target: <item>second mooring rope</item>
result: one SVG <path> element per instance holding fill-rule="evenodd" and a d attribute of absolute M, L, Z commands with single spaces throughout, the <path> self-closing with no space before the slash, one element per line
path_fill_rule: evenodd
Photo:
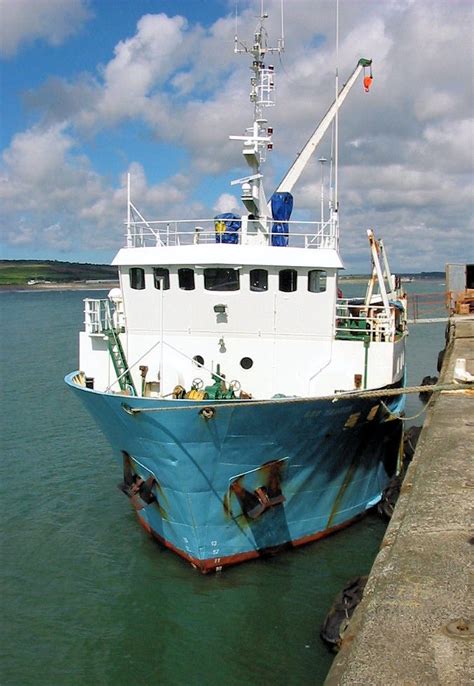
<path fill-rule="evenodd" d="M 336 402 L 343 400 L 373 398 L 381 397 L 385 398 L 416 393 L 432 393 L 444 391 L 455 391 L 474 390 L 472 384 L 445 383 L 443 384 L 423 385 L 408 387 L 343 392 L 326 396 L 310 397 L 291 397 L 254 400 L 222 400 L 217 403 L 204 400 L 199 405 L 193 404 L 179 406 L 175 404 L 168 407 L 132 407 L 125 403 L 121 404 L 124 411 L 132 415 L 141 413 L 192 410 L 202 410 L 203 407 L 216 409 L 218 407 L 233 407 L 269 405 L 303 403 L 314 401 L 329 401 Z"/>

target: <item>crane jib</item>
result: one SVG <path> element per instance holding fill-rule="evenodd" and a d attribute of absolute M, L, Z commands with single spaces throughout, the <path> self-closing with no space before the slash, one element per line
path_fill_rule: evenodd
<path fill-rule="evenodd" d="M 275 192 L 291 192 L 294 186 L 298 180 L 317 146 L 326 132 L 333 120 L 335 116 L 362 70 L 372 65 L 372 60 L 361 58 L 358 62 L 354 70 L 346 83 L 341 89 L 338 95 L 305 145 L 283 179 L 280 183 Z"/>

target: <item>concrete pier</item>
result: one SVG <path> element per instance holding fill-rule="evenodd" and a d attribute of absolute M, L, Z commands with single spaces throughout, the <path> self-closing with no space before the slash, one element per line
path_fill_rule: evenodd
<path fill-rule="evenodd" d="M 357 608 L 344 635 L 343 642 L 325 682 L 325 686 L 361 685 L 366 686 L 465 685 L 474 683 L 474 641 L 473 584 L 469 577 L 474 541 L 472 527 L 472 505 L 474 490 L 474 389 L 469 391 L 441 392 L 431 401 L 413 460 L 406 475 L 395 511 L 372 569 L 362 602 Z M 440 379 L 442 383 L 451 382 L 456 358 L 465 358 L 467 370 L 474 374 L 474 319 L 473 315 L 451 317 L 450 335 Z"/>

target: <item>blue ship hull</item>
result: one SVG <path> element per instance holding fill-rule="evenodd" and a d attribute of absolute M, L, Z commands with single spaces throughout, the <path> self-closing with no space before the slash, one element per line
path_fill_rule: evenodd
<path fill-rule="evenodd" d="M 320 399 L 255 403 L 219 401 L 212 404 L 211 417 L 201 411 L 209 406 L 209 401 L 167 400 L 131 397 L 101 393 L 75 384 L 74 373 L 66 376 L 66 382 L 77 393 L 108 439 L 124 471 L 123 488 L 131 497 L 141 523 L 147 531 L 204 573 L 286 547 L 298 545 L 323 537 L 348 524 L 376 503 L 397 466 L 402 432 L 401 420 L 392 420 L 380 404 L 380 398 L 342 398 L 336 402 Z M 404 395 L 384 401 L 394 412 L 402 410 Z M 147 408 L 154 411 L 135 412 Z"/>

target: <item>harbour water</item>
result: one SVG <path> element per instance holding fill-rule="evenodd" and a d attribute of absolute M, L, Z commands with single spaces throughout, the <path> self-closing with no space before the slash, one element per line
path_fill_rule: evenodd
<path fill-rule="evenodd" d="M 158 684 L 168 686 L 187 684 L 265 685 L 322 684 L 333 658 L 319 639 L 319 628 L 335 595 L 350 577 L 368 573 L 385 529 L 385 523 L 372 513 L 359 523 L 323 541 L 269 558 L 230 568 L 222 574 L 204 577 L 146 536 L 138 524 L 127 499 L 115 486 L 122 476 L 100 431 L 63 383 L 63 375 L 77 367 L 77 337 L 83 321 L 82 299 L 99 295 L 82 291 L 0 292 L 3 332 L 0 354 L 1 390 L 2 459 L 0 463 L 2 627 L 0 681 L 4 686 L 60 684 Z M 418 384 L 423 376 L 436 374 L 437 353 L 444 345 L 444 323 L 412 326 L 408 344 L 408 384 Z M 406 289 L 419 293 L 445 289 L 442 283 L 414 281 Z M 416 415 L 422 407 L 416 396 L 408 396 L 407 415 Z M 344 285 L 344 296 L 356 294 L 357 285 Z M 422 423 L 422 416 L 410 423 Z"/>

